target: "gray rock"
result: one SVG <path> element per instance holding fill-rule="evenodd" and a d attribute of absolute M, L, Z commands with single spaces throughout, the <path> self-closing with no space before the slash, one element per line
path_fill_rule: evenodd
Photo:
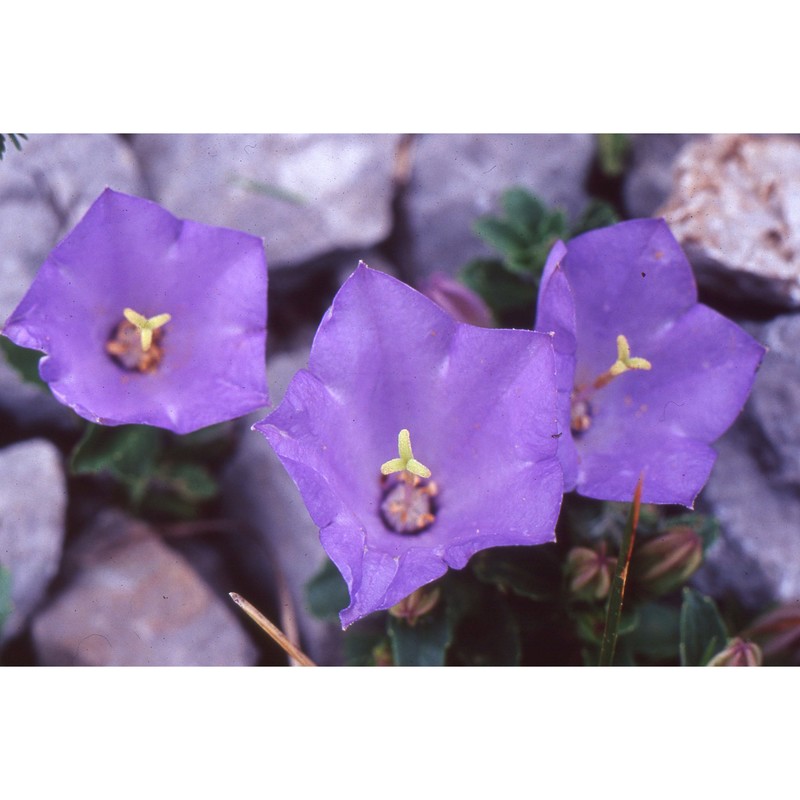
<path fill-rule="evenodd" d="M 240 229 L 265 238 L 268 263 L 273 268 L 306 261 L 331 250 L 368 247 L 388 237 L 392 224 L 393 174 L 398 135 L 138 135 L 132 141 L 155 198 L 176 215 L 207 223 Z"/>
<path fill-rule="evenodd" d="M 770 475 L 764 471 L 754 450 L 754 439 L 746 420 L 741 420 L 714 446 L 719 455 L 708 483 L 701 497 L 702 507 L 715 515 L 721 523 L 722 535 L 709 552 L 707 562 L 694 580 L 702 589 L 717 596 L 729 592 L 735 595 L 743 605 L 753 611 L 761 610 L 772 601 L 785 602 L 800 599 L 800 537 L 797 530 L 800 517 L 800 493 L 795 489 L 776 486 Z"/>
<path fill-rule="evenodd" d="M 722 135 L 689 144 L 676 161 L 674 191 L 658 213 L 664 216 L 695 267 L 700 284 L 724 296 L 737 300 L 754 300 L 790 308 L 800 307 L 800 139 L 783 136 Z"/>
<path fill-rule="evenodd" d="M 107 511 L 67 550 L 65 585 L 51 604 L 36 616 L 32 625 L 33 641 L 41 665 L 165 666 L 252 665 L 257 661 L 257 649 L 246 633 L 232 603 L 213 594 L 182 557 L 165 545 L 152 529 L 115 511 Z"/>
<path fill-rule="evenodd" d="M 143 184 L 132 151 L 121 137 L 110 135 L 33 135 L 23 145 L 22 151 L 12 153 L 3 160 L 0 172 L 0 317 L 4 321 L 20 300 L 50 250 L 79 220 L 94 200 L 109 186 L 120 191 L 142 194 Z"/>
<path fill-rule="evenodd" d="M 472 225 L 479 216 L 500 213 L 500 195 L 513 186 L 521 186 L 542 197 L 547 203 L 562 207 L 573 218 L 580 213 L 588 198 L 584 189 L 595 148 L 592 135 L 440 135 L 420 135 L 412 141 L 411 160 L 411 177 L 403 201 L 409 243 L 400 256 L 401 266 L 411 275 L 422 277 L 438 271 L 453 274 L 469 260 L 492 252 L 472 232 Z"/>
<path fill-rule="evenodd" d="M 256 431 L 248 431 L 241 442 L 236 455 L 225 471 L 222 482 L 226 508 L 229 514 L 257 536 L 248 549 L 242 548 L 243 565 L 252 583 L 274 586 L 279 596 L 283 585 L 288 590 L 290 605 L 279 602 L 283 609 L 281 620 L 272 620 L 288 634 L 296 627 L 302 648 L 317 664 L 340 664 L 341 630 L 336 624 L 320 621 L 311 614 L 306 601 L 305 586 L 324 564 L 326 557 L 319 540 L 319 530 L 310 517 L 294 483 L 263 436 Z M 309 330 L 305 346 L 299 346 L 291 352 L 275 356 L 269 360 L 270 395 L 277 406 L 296 371 L 306 365 L 311 336 Z M 262 417 L 254 414 L 247 421 L 251 425 Z"/>
<path fill-rule="evenodd" d="M 674 178 L 674 164 L 677 156 L 686 144 L 702 136 L 695 134 L 638 134 L 630 136 L 630 164 L 625 177 L 623 193 L 626 209 L 630 217 L 635 218 L 654 216 L 657 210 L 667 199 L 673 188 Z"/>
<path fill-rule="evenodd" d="M 65 532 L 66 487 L 59 451 L 46 440 L 32 440 L 4 448 L 0 453 L 0 561 L 11 573 L 13 610 L 3 628 L 0 640 L 5 641 L 21 631 L 30 615 L 42 600 L 51 580 L 58 571 Z"/>
<path fill-rule="evenodd" d="M 71 230 L 106 186 L 129 193 L 142 194 L 143 186 L 136 162 L 130 149 L 121 137 L 109 135 L 32 135 L 19 152 L 9 152 L 0 166 L 0 326 L 4 323 L 30 286 L 39 267 L 57 242 Z M 61 427 L 69 424 L 70 411 L 33 394 L 14 372 L 5 369 L 0 378 L 0 406 L 26 429 L 45 420 Z"/>
<path fill-rule="evenodd" d="M 800 489 L 800 315 L 784 315 L 760 327 L 753 335 L 769 348 L 758 374 L 748 406 L 747 412 L 763 435 L 769 445 L 774 458 L 770 460 L 776 479 L 781 483 Z M 762 461 L 766 460 L 767 454 L 762 454 Z"/>

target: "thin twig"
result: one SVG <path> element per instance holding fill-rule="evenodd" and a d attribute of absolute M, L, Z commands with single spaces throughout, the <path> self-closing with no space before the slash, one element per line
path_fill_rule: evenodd
<path fill-rule="evenodd" d="M 316 666 L 316 664 L 286 637 L 282 631 L 269 620 L 252 604 L 236 592 L 230 592 L 229 595 L 234 602 L 263 630 L 300 666 Z"/>
<path fill-rule="evenodd" d="M 643 478 L 641 475 L 635 489 L 632 505 L 622 539 L 616 572 L 612 585 L 608 603 L 604 630 L 599 659 L 599 666 L 612 666 L 618 635 L 618 631 L 626 582 L 634 544 L 636 530 L 638 525 Z"/>

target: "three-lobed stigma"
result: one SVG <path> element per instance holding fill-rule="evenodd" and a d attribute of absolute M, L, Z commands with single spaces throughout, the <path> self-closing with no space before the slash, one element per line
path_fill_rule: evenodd
<path fill-rule="evenodd" d="M 381 465 L 381 497 L 380 508 L 381 518 L 389 531 L 402 534 L 418 534 L 429 528 L 436 520 L 438 487 L 430 480 L 431 470 L 413 457 L 409 431 L 403 428 L 398 435 L 398 457 L 390 460 Z"/>
<path fill-rule="evenodd" d="M 157 370 L 164 356 L 163 340 L 164 336 L 164 327 L 172 315 L 164 313 L 148 318 L 129 308 L 124 308 L 123 317 L 111 333 L 105 348 L 116 364 L 128 372 L 141 373 L 152 373 Z"/>
<path fill-rule="evenodd" d="M 621 334 L 616 338 L 617 350 L 617 359 L 608 370 L 600 375 L 590 384 L 575 388 L 572 394 L 571 411 L 571 429 L 574 434 L 579 435 L 591 428 L 593 411 L 591 399 L 595 392 L 605 387 L 615 378 L 631 370 L 640 370 L 647 371 L 653 369 L 650 361 L 641 357 L 632 357 L 629 343 L 625 335 Z"/>

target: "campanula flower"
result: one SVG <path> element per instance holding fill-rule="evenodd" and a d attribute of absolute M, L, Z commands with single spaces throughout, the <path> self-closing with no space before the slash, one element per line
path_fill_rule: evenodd
<path fill-rule="evenodd" d="M 631 501 L 639 475 L 644 474 L 642 502 L 675 503 L 691 507 L 708 477 L 717 454 L 709 445 L 733 423 L 748 395 L 765 349 L 734 323 L 699 302 L 691 266 L 663 219 L 640 219 L 594 230 L 554 247 L 545 266 L 538 301 L 536 330 L 553 332 L 559 396 L 559 456 L 564 470 L 565 488 L 596 499 Z"/>
<path fill-rule="evenodd" d="M 320 528 L 323 547 L 341 572 L 350 591 L 350 605 L 339 615 L 345 627 L 373 611 L 390 608 L 450 568 L 461 569 L 476 551 L 495 546 L 552 542 L 562 494 L 562 476 L 558 461 L 554 369 L 551 336 L 530 331 L 486 329 L 457 322 L 432 301 L 397 280 L 361 264 L 336 295 L 315 336 L 308 367 L 295 375 L 280 406 L 254 427 L 267 438 L 298 487 L 314 521 Z"/>
<path fill-rule="evenodd" d="M 267 274 L 262 239 L 241 232 L 178 219 L 153 202 L 106 189 L 69 235 L 51 252 L 25 296 L 4 326 L 3 333 L 20 346 L 41 350 L 40 373 L 57 399 L 88 420 L 107 425 L 142 423 L 185 433 L 247 413 L 268 403 L 265 370 L 266 307 Z"/>

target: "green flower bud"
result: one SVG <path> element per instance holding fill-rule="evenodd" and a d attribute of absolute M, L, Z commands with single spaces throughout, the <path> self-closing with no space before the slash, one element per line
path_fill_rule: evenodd
<path fill-rule="evenodd" d="M 754 643 L 737 637 L 729 640 L 727 647 L 716 655 L 708 662 L 707 666 L 761 666 L 763 661 L 761 649 Z"/>
<path fill-rule="evenodd" d="M 567 556 L 566 567 L 569 591 L 578 599 L 591 600 L 602 600 L 608 595 L 613 575 L 616 569 L 617 559 L 606 554 L 606 545 L 604 541 L 597 550 L 584 547 L 575 547 L 570 550 Z"/>
<path fill-rule="evenodd" d="M 695 530 L 687 526 L 680 526 L 669 530 L 665 533 L 641 544 L 634 552 L 631 569 L 632 579 L 641 587 L 656 595 L 664 594 L 680 586 L 702 564 L 703 552 L 703 541 Z"/>
<path fill-rule="evenodd" d="M 795 601 L 781 605 L 763 614 L 752 623 L 742 635 L 759 644 L 765 657 L 773 657 L 788 658 L 791 663 L 800 663 L 800 602 Z"/>
<path fill-rule="evenodd" d="M 389 614 L 400 619 L 404 619 L 409 626 L 414 626 L 419 618 L 430 612 L 438 603 L 441 593 L 439 587 L 420 587 L 394 606 L 389 609 Z"/>

